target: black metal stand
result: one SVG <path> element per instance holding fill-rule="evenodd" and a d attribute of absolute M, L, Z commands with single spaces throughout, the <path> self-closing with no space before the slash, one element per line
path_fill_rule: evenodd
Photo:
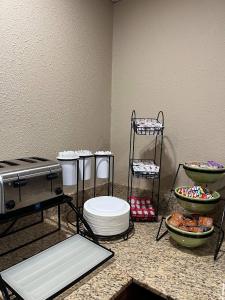
<path fill-rule="evenodd" d="M 81 180 L 82 182 L 82 191 L 81 189 L 82 197 L 82 202 L 80 206 L 77 200 L 77 207 L 82 211 L 85 200 L 85 163 L 87 159 L 94 159 L 94 182 L 93 193 L 93 197 L 96 197 L 96 192 L 97 176 L 96 167 L 97 167 L 96 163 L 96 159 L 99 158 L 108 158 L 109 167 L 108 170 L 107 185 L 107 193 L 108 197 L 109 195 L 113 196 L 114 175 L 114 155 L 112 154 L 108 155 L 92 155 L 82 156 L 79 158 L 80 160 L 79 164 L 82 164 L 83 172 Z M 78 181 L 77 183 L 77 188 L 78 186 Z M 78 188 L 77 193 L 79 190 Z M 79 168 L 78 166 L 77 170 Z"/>
<path fill-rule="evenodd" d="M 221 199 L 219 200 L 224 201 L 224 206 L 222 216 L 219 225 L 215 224 L 214 225 L 214 232 L 218 234 L 217 238 L 216 245 L 214 253 L 214 261 L 217 260 L 222 244 L 224 240 L 224 232 L 223 228 L 225 215 L 225 199 Z M 165 230 L 165 231 L 161 233 L 162 226 L 166 218 L 163 216 L 160 222 L 159 228 L 157 232 L 156 239 L 156 241 L 158 241 L 162 239 L 168 232 L 168 230 Z M 181 162 L 178 166 L 172 186 L 166 208 L 166 210 L 173 194 L 176 182 L 180 168 L 180 167 L 184 165 Z"/>
<path fill-rule="evenodd" d="M 132 221 L 130 220 L 129 226 L 127 230 L 119 234 L 111 235 L 107 236 L 101 235 L 95 235 L 99 242 L 100 241 L 113 241 L 123 239 L 124 241 L 128 240 L 128 239 L 131 235 L 134 229 L 134 225 Z M 80 232 L 82 236 L 86 236 L 91 237 L 89 232 L 84 228 L 83 229 L 81 225 L 80 226 L 81 229 Z"/>
<path fill-rule="evenodd" d="M 107 195 L 109 196 L 113 196 L 114 176 L 114 155 L 112 154 L 103 155 L 95 154 L 97 155 L 89 156 L 85 156 L 81 157 L 82 162 L 80 163 L 83 163 L 83 168 L 82 189 L 82 205 L 79 209 L 80 215 L 83 216 L 83 207 L 85 199 L 84 195 L 85 189 L 84 181 L 85 179 L 85 159 L 93 157 L 94 159 L 94 189 L 93 196 L 96 197 L 96 193 L 97 173 L 97 166 L 96 159 L 99 158 L 107 158 L 109 163 L 108 170 L 108 177 L 106 178 L 107 182 Z M 129 236 L 133 230 L 134 226 L 132 221 L 130 221 L 129 228 L 124 232 L 123 233 L 109 236 L 95 235 L 96 236 L 98 240 L 108 240 L 106 241 L 113 240 L 122 239 L 126 240 L 130 237 Z M 87 226 L 86 226 L 81 218 L 80 219 L 80 225 L 78 221 L 77 225 L 78 231 L 80 234 L 84 236 L 88 236 L 92 238 L 92 236 L 90 236 L 90 230 L 86 230 Z M 83 224 L 84 226 L 81 225 Z"/>
<path fill-rule="evenodd" d="M 155 210 L 156 220 L 158 216 L 160 192 L 162 156 L 163 142 L 164 120 L 164 115 L 162 111 L 160 111 L 155 119 L 151 118 L 137 118 L 135 110 L 133 110 L 131 115 L 130 136 L 129 156 L 128 169 L 128 187 L 127 198 L 129 202 L 131 198 L 133 193 L 133 177 L 144 178 L 152 180 L 152 198 L 154 201 L 155 195 L 156 197 L 155 201 L 156 205 Z M 135 149 L 135 135 L 142 135 L 147 136 L 145 135 L 153 136 L 155 140 L 154 147 L 154 153 L 152 159 L 134 159 Z M 159 172 L 136 172 L 133 167 L 133 163 L 138 162 L 149 162 L 151 161 L 159 167 Z M 138 127 L 136 122 L 142 120 L 157 121 L 161 123 L 162 127 L 161 128 L 149 127 Z M 159 151 L 156 149 L 159 144 Z"/>
<path fill-rule="evenodd" d="M 87 155 L 85 156 L 80 156 L 78 165 L 77 170 L 78 168 L 77 186 L 78 186 L 79 176 L 79 166 L 82 165 L 82 178 L 80 178 L 82 182 L 82 206 L 78 205 L 80 211 L 81 210 L 83 209 L 83 204 L 85 200 L 85 178 L 86 166 L 85 162 L 86 164 L 87 159 L 92 159 L 93 157 L 93 155 Z M 79 189 L 78 190 L 79 192 Z M 78 197 L 78 194 L 77 195 Z"/>
<path fill-rule="evenodd" d="M 223 199 L 220 200 L 224 201 L 224 206 L 222 215 L 220 223 L 218 226 L 216 226 L 218 229 L 218 235 L 216 243 L 216 246 L 214 254 L 214 260 L 217 260 L 219 252 L 220 252 L 221 247 L 224 240 L 224 232 L 223 227 L 224 223 L 225 211 L 225 200 Z"/>
<path fill-rule="evenodd" d="M 61 214 L 60 205 L 69 201 L 71 198 L 67 196 L 63 195 L 61 196 L 55 197 L 47 200 L 40 203 L 39 208 L 38 210 L 36 205 L 34 205 L 28 206 L 5 214 L 1 214 L 0 217 L 0 223 L 4 223 L 10 220 L 16 220 L 22 217 L 30 215 L 39 212 L 41 212 L 41 220 L 37 222 L 22 227 L 16 230 L 10 232 L 6 232 L 6 233 L 0 236 L 0 238 L 2 238 L 15 233 L 43 222 L 44 218 L 43 215 L 43 211 L 52 207 L 57 206 L 57 214 L 58 218 L 57 223 L 57 228 L 37 238 L 33 239 L 30 241 L 22 244 L 9 250 L 2 253 L 0 253 L 0 257 L 15 251 L 30 244 L 50 235 L 60 230 L 61 228 Z"/>
<path fill-rule="evenodd" d="M 109 165 L 108 169 L 107 188 L 107 193 L 108 197 L 109 195 L 113 196 L 114 177 L 114 155 L 112 154 L 108 155 L 94 155 L 94 197 L 96 197 L 96 188 L 97 174 L 96 167 L 97 169 L 96 160 L 98 158 L 107 158 L 108 160 Z"/>
<path fill-rule="evenodd" d="M 107 194 L 113 196 L 114 174 L 114 155 L 112 154 L 101 155 L 97 154 L 99 155 L 93 155 L 81 156 L 77 162 L 77 189 L 76 206 L 75 206 L 81 216 L 83 215 L 83 208 L 85 200 L 85 180 L 86 164 L 86 160 L 89 159 L 94 159 L 94 179 L 93 196 L 96 197 L 96 191 L 97 175 L 96 166 L 97 168 L 96 159 L 99 158 L 108 158 L 108 164 L 109 162 L 108 171 L 108 177 L 106 178 L 107 182 Z M 76 220 L 76 225 L 67 219 L 67 222 L 71 225 L 77 228 L 77 232 L 84 232 L 83 228 L 81 231 L 81 225 L 78 218 Z M 82 178 L 79 178 L 79 167 L 81 164 L 82 166 Z M 79 191 L 79 179 L 81 180 L 81 191 Z M 81 201 L 79 204 L 79 192 L 81 193 Z M 82 224 L 84 223 L 83 221 Z"/>

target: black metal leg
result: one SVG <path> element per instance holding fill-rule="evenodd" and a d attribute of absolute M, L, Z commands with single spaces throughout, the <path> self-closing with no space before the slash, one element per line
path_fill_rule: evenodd
<path fill-rule="evenodd" d="M 37 238 L 25 243 L 11 249 L 2 253 L 0 253 L 0 257 L 1 257 L 15 251 L 20 249 L 31 244 L 31 243 L 35 242 L 52 234 L 60 230 L 61 228 L 61 219 L 60 214 L 61 216 L 60 209 L 60 203 L 58 206 L 58 228 L 53 230 L 52 231 L 45 234 Z M 26 226 L 20 229 L 21 230 L 27 228 L 28 228 L 37 224 L 41 223 L 40 221 L 30 225 Z M 20 231 L 18 230 L 13 232 L 11 233 L 14 233 Z M 42 213 L 43 215 L 43 210 Z"/>
<path fill-rule="evenodd" d="M 37 224 L 41 223 L 44 218 L 44 214 L 43 210 L 56 206 L 58 206 L 58 224 L 57 228 L 39 237 L 20 245 L 2 253 L 0 253 L 0 257 L 15 251 L 41 239 L 46 237 L 60 230 L 61 228 L 61 209 L 60 205 L 63 203 L 68 203 L 68 201 L 72 201 L 72 198 L 68 196 L 64 195 L 57 197 L 56 198 L 57 203 L 55 203 L 52 201 L 56 199 L 49 199 L 45 207 L 41 212 L 41 222 L 40 220 L 37 222 L 28 225 L 8 233 L 0 237 L 4 237 L 7 235 L 15 233 L 26 228 L 28 228 Z M 22 210 L 21 214 L 22 215 L 17 218 L 26 216 Z M 32 212 L 35 213 L 35 212 L 36 211 Z M 29 212 L 28 215 L 30 214 Z"/>
<path fill-rule="evenodd" d="M 129 198 L 131 201 L 131 199 L 133 192 L 133 176 L 131 176 L 130 189 L 130 193 Z"/>
<path fill-rule="evenodd" d="M 97 173 L 96 166 L 96 156 L 94 156 L 94 197 L 96 197 L 96 171 Z"/>
<path fill-rule="evenodd" d="M 130 163 L 129 161 L 130 165 L 129 167 L 132 169 L 133 168 L 134 153 L 135 147 L 135 133 L 136 132 L 132 131 L 132 137 L 131 152 Z M 130 184 L 129 199 L 131 199 L 133 192 L 133 177 L 134 177 L 132 173 L 132 170 L 130 172 Z"/>
<path fill-rule="evenodd" d="M 81 221 L 84 225 L 88 231 L 92 238 L 97 244 L 98 242 L 97 237 L 96 237 L 91 228 L 87 222 L 83 217 L 81 213 L 78 210 L 73 204 L 71 201 L 68 201 L 67 203 L 76 214 L 78 219 L 82 220 Z"/>
<path fill-rule="evenodd" d="M 84 195 L 85 191 L 84 193 L 85 185 L 84 181 L 85 177 L 85 157 L 83 157 L 83 172 L 82 187 L 82 208 L 84 204 Z"/>
<path fill-rule="evenodd" d="M 110 177 L 111 173 L 111 160 L 109 156 L 108 159 L 109 166 L 108 171 L 108 197 L 110 194 L 110 179 L 111 175 Z"/>
<path fill-rule="evenodd" d="M 161 172 L 162 158 L 163 142 L 163 131 L 161 135 L 160 150 L 160 155 L 159 168 L 160 166 L 159 173 L 158 184 L 157 197 L 156 212 L 156 217 L 158 217 L 159 207 L 160 194 L 161 178 Z M 157 142 L 157 138 L 156 136 L 156 140 Z M 154 185 L 154 181 L 153 179 L 153 183 Z M 155 158 L 156 160 L 156 155 Z M 156 152 L 156 149 L 155 150 Z"/>
<path fill-rule="evenodd" d="M 2 292 L 3 300 L 10 300 L 10 295 L 9 297 L 8 291 L 2 278 L 0 274 L 0 291 Z"/>
<path fill-rule="evenodd" d="M 54 233 L 58 231 L 59 230 L 58 228 L 41 236 L 37 238 L 23 244 L 19 246 L 13 248 L 9 250 L 2 253 L 0 253 L 0 257 L 1 257 L 15 251 L 20 249 L 31 244 L 48 236 L 49 236 Z"/>
<path fill-rule="evenodd" d="M 76 207 L 79 207 L 79 160 L 77 160 L 77 187 L 76 194 L 77 192 L 76 199 Z"/>
<path fill-rule="evenodd" d="M 159 195 L 159 185 L 160 177 L 159 175 L 158 184 L 158 190 L 156 202 L 156 218 L 158 215 L 158 211 Z M 156 158 L 157 160 L 156 154 L 157 150 L 156 152 L 157 145 L 158 135 L 158 133 L 155 138 L 154 154 L 154 162 L 156 165 Z M 152 201 L 154 201 L 154 197 L 155 193 L 154 194 L 155 188 L 155 181 L 153 178 L 152 183 L 152 194 L 151 192 L 152 197 Z M 159 168 L 159 172 L 161 171 L 161 167 L 159 163 L 160 170 Z"/>
<path fill-rule="evenodd" d="M 220 249 L 224 239 L 224 232 L 223 228 L 225 213 L 225 205 L 224 207 L 221 219 L 220 224 L 218 227 L 218 237 L 216 242 L 216 246 L 214 254 L 214 260 L 216 260 L 218 256 Z"/>
<path fill-rule="evenodd" d="M 157 192 L 156 207 L 156 219 L 158 217 L 159 207 L 160 193 L 160 174 L 159 176 L 158 183 Z"/>
<path fill-rule="evenodd" d="M 218 237 L 217 239 L 216 246 L 214 254 L 214 260 L 217 260 L 218 255 L 220 251 L 220 249 L 222 245 L 224 238 L 224 232 L 222 228 L 218 233 Z"/>
<path fill-rule="evenodd" d="M 41 222 L 45 221 L 44 220 L 44 213 L 42 209 L 41 214 Z"/>
<path fill-rule="evenodd" d="M 153 178 L 152 183 L 152 192 L 151 195 L 153 201 L 154 198 L 154 191 L 155 185 L 155 181 Z"/>
<path fill-rule="evenodd" d="M 76 220 L 77 227 L 76 225 L 77 229 L 77 234 L 79 234 L 80 230 L 79 223 L 79 219 L 77 215 L 76 218 L 77 222 Z"/>
<path fill-rule="evenodd" d="M 135 116 L 135 112 L 133 109 L 131 117 L 130 132 L 130 139 L 129 150 L 128 167 L 128 181 L 127 196 L 127 200 L 130 201 L 130 185 L 131 169 L 131 157 L 132 149 L 131 151 L 132 147 L 132 138 L 133 140 L 132 133 L 133 123 L 133 119 Z"/>
<path fill-rule="evenodd" d="M 157 233 L 156 240 L 157 241 L 158 241 L 168 233 L 168 230 L 166 230 L 160 235 L 161 230 L 163 222 L 165 219 L 165 217 L 162 217 L 159 228 Z"/>
<path fill-rule="evenodd" d="M 156 158 L 157 160 L 156 154 L 157 150 L 156 152 L 158 138 L 158 134 L 156 134 L 155 141 L 154 154 L 154 163 L 156 163 Z"/>
<path fill-rule="evenodd" d="M 172 189 L 170 190 L 174 191 L 174 189 L 177 177 L 181 166 L 183 166 L 183 164 L 179 164 L 177 169 L 176 172 L 174 180 L 172 185 Z"/>
<path fill-rule="evenodd" d="M 127 199 L 130 204 L 130 201 L 132 193 L 132 169 L 131 171 L 134 155 L 134 144 L 135 134 L 133 128 L 133 123 L 136 116 L 135 110 L 133 110 L 132 113 L 131 118 L 130 135 L 129 153 L 128 168 L 128 181 L 127 198 Z"/>
<path fill-rule="evenodd" d="M 135 147 L 135 133 L 133 130 L 133 140 L 132 151 L 131 164 L 132 162 L 131 168 L 133 168 L 134 155 Z M 131 183 L 130 194 L 130 198 L 132 197 L 133 191 L 133 177 L 134 177 L 131 173 Z M 132 174 L 132 171 L 131 172 Z"/>
<path fill-rule="evenodd" d="M 7 236 L 18 232 L 31 227 L 38 224 L 42 223 L 44 219 L 43 216 L 43 210 L 42 212 L 41 219 L 37 221 L 35 221 L 35 222 L 22 227 L 9 232 L 10 229 L 14 226 L 18 219 L 15 219 L 5 231 L 4 233 L 0 234 L 0 238 L 6 237 Z"/>
<path fill-rule="evenodd" d="M 113 191 L 114 187 L 114 156 L 111 156 L 110 159 L 112 158 L 112 181 L 111 185 L 112 183 L 111 190 L 111 194 L 113 197 L 114 189 Z"/>
<path fill-rule="evenodd" d="M 76 206 L 78 210 L 79 208 L 79 160 L 77 160 L 77 189 L 76 202 Z M 77 233 L 79 233 L 79 219 L 77 215 L 76 216 L 76 221 Z"/>

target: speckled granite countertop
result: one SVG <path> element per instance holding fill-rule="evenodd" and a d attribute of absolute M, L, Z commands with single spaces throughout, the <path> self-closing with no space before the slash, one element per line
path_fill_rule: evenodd
<path fill-rule="evenodd" d="M 170 240 L 168 235 L 158 242 L 155 241 L 155 237 L 158 227 L 158 223 L 135 223 L 135 231 L 133 235 L 129 240 L 115 243 L 104 243 L 105 246 L 112 249 L 115 253 L 115 257 L 99 268 L 75 285 L 59 296 L 57 299 L 75 300 L 101 300 L 112 299 L 133 280 L 162 296 L 180 300 L 199 300 L 197 299 L 211 300 L 222 299 L 222 287 L 225 282 L 225 256 L 223 255 L 224 245 L 222 247 L 222 255 L 218 261 L 214 263 L 213 258 L 213 249 L 209 245 L 199 249 L 191 250 L 183 249 L 177 246 Z M 65 223 L 61 231 L 41 240 L 13 253 L 0 258 L 0 265 L 2 270 L 50 246 L 63 239 L 69 235 L 68 227 Z M 33 238 L 48 227 L 52 227 L 54 223 L 48 222 L 44 224 L 36 225 L 35 228 L 26 230 L 17 234 L 16 240 L 21 241 L 27 239 L 31 234 Z M 15 238 L 10 236 L 5 239 L 0 246 L 1 250 L 15 243 Z M 212 237 L 211 244 L 213 246 L 215 242 Z"/>

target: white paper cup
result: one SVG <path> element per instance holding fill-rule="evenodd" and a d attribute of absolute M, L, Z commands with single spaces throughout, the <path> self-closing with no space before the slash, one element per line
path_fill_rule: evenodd
<path fill-rule="evenodd" d="M 104 179 L 109 177 L 109 157 L 107 156 L 103 157 L 99 156 L 101 157 L 96 157 L 96 174 L 97 178 Z"/>
<path fill-rule="evenodd" d="M 77 184 L 77 164 L 78 160 L 77 159 L 69 160 L 58 159 L 58 160 L 62 167 L 63 175 L 63 185 L 66 186 L 73 186 Z"/>
<path fill-rule="evenodd" d="M 90 180 L 91 178 L 91 158 L 89 157 L 83 157 L 81 156 L 79 160 L 79 176 L 80 180 Z"/>

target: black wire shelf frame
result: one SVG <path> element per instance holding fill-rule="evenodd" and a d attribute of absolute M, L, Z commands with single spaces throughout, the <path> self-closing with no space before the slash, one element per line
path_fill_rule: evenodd
<path fill-rule="evenodd" d="M 143 163 L 144 165 L 148 165 L 152 164 L 156 166 L 157 166 L 153 160 L 147 159 L 131 159 L 131 163 L 130 167 L 132 171 L 133 176 L 137 177 L 138 178 L 143 177 L 141 178 L 152 179 L 158 179 L 159 175 L 159 170 L 158 172 L 149 170 L 140 171 L 135 169 L 135 165 L 139 166 L 139 163 Z"/>
<path fill-rule="evenodd" d="M 129 222 L 129 226 L 127 230 L 123 231 L 122 233 L 111 235 L 99 235 L 95 234 L 96 237 L 98 241 L 113 241 L 122 239 L 123 241 L 128 240 L 129 236 L 130 238 L 132 234 L 134 229 L 134 224 L 131 219 Z M 85 226 L 82 225 L 84 224 L 80 224 L 79 229 L 80 227 L 80 234 L 85 237 L 90 237 L 90 231 L 86 230 Z"/>
<path fill-rule="evenodd" d="M 152 181 L 152 186 L 151 197 L 155 207 L 155 216 L 154 220 L 158 219 L 159 206 L 160 202 L 160 193 L 161 177 L 162 157 L 163 143 L 164 121 L 164 115 L 163 111 L 159 111 L 156 118 L 136 118 L 136 110 L 133 110 L 131 115 L 130 128 L 129 156 L 128 165 L 128 180 L 127 199 L 129 203 L 133 195 L 133 189 L 134 191 L 133 182 L 134 177 L 147 179 Z M 138 159 L 134 158 L 135 152 L 135 136 L 137 135 L 152 136 L 154 140 L 153 157 L 148 159 Z M 159 172 L 150 172 L 134 170 L 134 162 L 149 162 L 152 161 L 155 165 L 159 167 Z M 139 121 L 143 121 L 147 119 L 147 122 L 157 122 L 158 126 L 139 126 L 137 125 Z"/>
<path fill-rule="evenodd" d="M 159 135 L 163 134 L 164 126 L 164 115 L 162 111 L 159 112 L 156 118 L 138 118 L 137 119 L 135 110 L 133 110 L 131 119 L 133 128 L 136 134 L 139 135 Z M 149 126 L 148 124 L 146 125 L 143 123 L 155 123 L 155 125 Z"/>

